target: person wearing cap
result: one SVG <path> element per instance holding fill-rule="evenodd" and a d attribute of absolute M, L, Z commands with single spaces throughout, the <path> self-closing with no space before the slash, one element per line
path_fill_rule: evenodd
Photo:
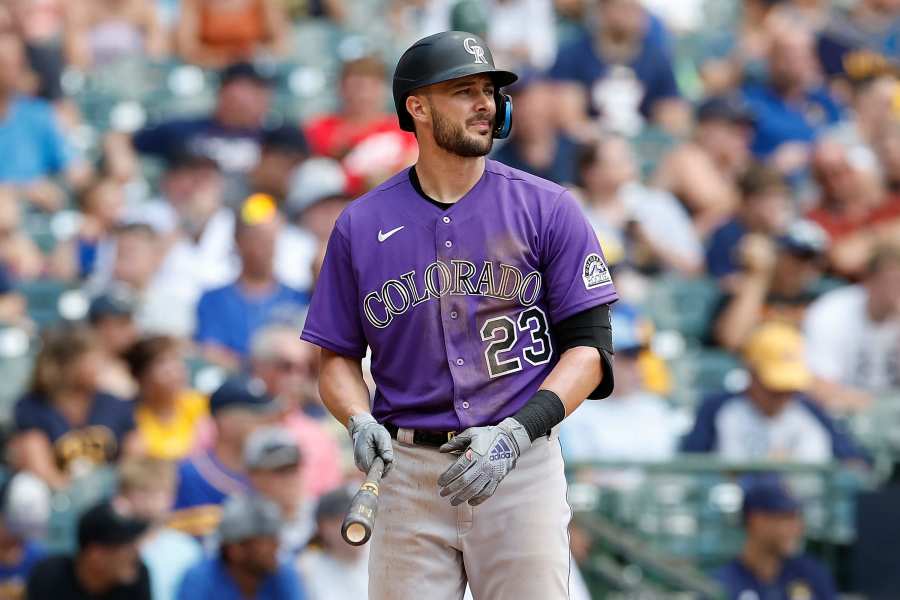
<path fill-rule="evenodd" d="M 290 177 L 286 177 L 285 173 L 290 173 L 305 162 L 310 156 L 311 152 L 302 129 L 296 125 L 282 125 L 274 127 L 268 127 L 263 130 L 260 145 L 260 154 L 258 162 L 244 177 L 232 182 L 226 193 L 226 205 L 239 207 L 241 202 L 254 192 L 265 193 L 275 198 L 280 210 L 286 214 L 286 201 L 290 187 Z"/>
<path fill-rule="evenodd" d="M 146 457 L 134 457 L 122 461 L 117 467 L 117 482 L 116 501 L 128 507 L 134 517 L 147 521 L 149 525 L 147 532 L 142 536 L 139 546 L 141 558 L 149 571 L 153 600 L 174 600 L 181 580 L 187 569 L 201 559 L 204 553 L 201 544 L 193 536 L 175 529 L 168 523 L 175 495 L 177 480 L 175 465 L 171 461 Z"/>
<path fill-rule="evenodd" d="M 698 233 L 704 238 L 738 209 L 740 198 L 739 176 L 748 168 L 750 160 L 749 144 L 754 124 L 754 116 L 748 105 L 736 94 L 710 97 L 701 102 L 695 110 L 695 126 L 690 138 L 679 144 L 663 157 L 653 176 L 654 184 L 677 196 L 690 212 Z"/>
<path fill-rule="evenodd" d="M 14 599 L 25 597 L 25 586 L 29 574 L 36 564 L 46 556 L 46 551 L 42 543 L 45 538 L 51 516 L 51 492 L 48 486 L 37 476 L 25 470 L 9 475 L 0 486 L 0 597 Z"/>
<path fill-rule="evenodd" d="M 241 270 L 236 281 L 203 293 L 197 305 L 197 326 L 193 337 L 208 360 L 232 369 L 248 356 L 250 340 L 254 332 L 269 323 L 280 322 L 300 325 L 304 308 L 309 304 L 309 295 L 289 287 L 280 281 L 274 272 L 276 241 L 284 225 L 273 197 L 263 194 L 254 194 L 245 200 L 238 213 L 235 229 L 235 243 L 241 264 Z"/>
<path fill-rule="evenodd" d="M 87 317 L 87 322 L 95 334 L 105 354 L 104 361 L 105 367 L 100 374 L 100 385 L 103 390 L 123 398 L 132 398 L 137 391 L 137 385 L 124 359 L 124 353 L 138 339 L 138 331 L 134 318 L 135 302 L 133 296 L 122 287 L 109 289 L 96 296 L 90 301 Z"/>
<path fill-rule="evenodd" d="M 603 0 L 596 3 L 597 13 L 591 27 L 560 48 L 548 75 L 559 82 L 558 100 L 559 117 L 574 138 L 583 140 L 586 134 L 598 140 L 604 127 L 628 136 L 636 134 L 646 121 L 674 133 L 683 133 L 690 122 L 690 112 L 679 91 L 667 34 L 656 19 L 636 0 Z"/>
<path fill-rule="evenodd" d="M 516 124 L 508 140 L 492 154 L 495 159 L 516 168 L 562 185 L 570 185 L 576 182 L 575 166 L 577 159 L 577 147 L 575 142 L 563 131 L 554 116 L 553 87 L 535 72 L 522 77 L 509 88 L 516 112 Z"/>
<path fill-rule="evenodd" d="M 745 391 L 724 393 L 706 398 L 699 407 L 693 427 L 681 441 L 681 450 L 687 452 L 713 453 L 728 461 L 777 460 L 824 464 L 833 461 L 866 461 L 867 457 L 848 434 L 839 428 L 831 417 L 807 394 L 811 389 L 813 377 L 805 362 L 803 338 L 795 326 L 779 321 L 764 322 L 753 331 L 743 348 L 743 358 L 751 381 Z"/>
<path fill-rule="evenodd" d="M 139 386 L 138 393 L 134 396 L 137 433 L 145 454 L 150 457 L 168 460 L 181 460 L 194 451 L 201 439 L 202 433 L 209 425 L 209 402 L 206 396 L 189 387 L 187 368 L 184 361 L 182 340 L 169 336 L 144 336 L 127 350 L 125 357 L 132 375 Z"/>
<path fill-rule="evenodd" d="M 320 245 L 326 243 L 338 217 L 350 201 L 347 195 L 348 178 L 341 164 L 333 159 L 322 157 L 313 157 L 303 163 L 292 172 L 285 207 L 288 217 L 295 225 L 312 234 Z"/>
<path fill-rule="evenodd" d="M 742 269 L 735 277 L 730 288 L 722 298 L 714 311 L 711 334 L 717 344 L 731 351 L 738 351 L 758 324 L 768 319 L 780 319 L 799 327 L 807 307 L 823 292 L 828 284 L 824 278 L 825 256 L 829 246 L 829 238 L 821 228 L 811 221 L 796 221 L 782 234 L 773 238 L 754 233 L 745 235 L 736 249 Z"/>
<path fill-rule="evenodd" d="M 289 19 L 282 3 L 276 0 L 184 0 L 181 4 L 175 35 L 177 50 L 183 61 L 206 68 L 220 68 L 234 61 L 253 59 L 255 55 L 264 53 L 282 57 L 289 51 Z"/>
<path fill-rule="evenodd" d="M 189 569 L 183 579 L 177 596 L 178 600 L 241 600 L 250 598 L 257 600 L 307 600 L 303 585 L 293 565 L 279 560 L 279 532 L 283 524 L 277 505 L 259 495 L 238 495 L 228 499 L 223 507 L 221 520 L 217 530 L 219 542 L 218 550 L 214 556 L 204 559 Z"/>
<path fill-rule="evenodd" d="M 215 106 L 211 114 L 203 116 L 173 119 L 151 124 L 129 136 L 122 133 L 110 133 L 105 141 L 113 172 L 131 175 L 137 163 L 133 153 L 169 160 L 186 148 L 193 152 L 214 160 L 225 176 L 242 176 L 249 172 L 258 162 L 265 121 L 271 106 L 273 83 L 267 74 L 253 64 L 244 61 L 224 65 L 219 76 L 219 86 Z"/>
<path fill-rule="evenodd" d="M 616 362 L 616 386 L 612 395 L 603 402 L 583 403 L 562 425 L 560 435 L 563 452 L 567 461 L 582 462 L 601 460 L 663 461 L 671 457 L 677 446 L 677 417 L 662 396 L 651 390 L 648 379 L 650 374 L 644 366 L 653 355 L 649 348 L 653 324 L 634 307 L 620 302 L 611 310 L 611 321 Z"/>
<path fill-rule="evenodd" d="M 337 112 L 314 117 L 305 124 L 306 135 L 314 154 L 341 161 L 348 177 L 347 190 L 350 196 L 355 196 L 375 186 L 399 169 L 410 166 L 416 160 L 418 147 L 414 136 L 401 130 L 396 116 L 385 111 L 385 102 L 388 91 L 386 66 L 376 56 L 365 56 L 345 62 L 342 66 L 339 85 L 340 107 Z"/>
<path fill-rule="evenodd" d="M 576 179 L 585 211 L 605 247 L 621 248 L 622 258 L 615 263 L 620 271 L 626 266 L 633 272 L 653 272 L 661 270 L 689 276 L 699 275 L 702 268 L 702 245 L 689 215 L 678 199 L 665 190 L 644 185 L 641 180 L 634 150 L 627 139 L 616 134 L 607 134 L 598 142 L 583 146 L 577 160 Z"/>
<path fill-rule="evenodd" d="M 253 491 L 278 505 L 284 522 L 280 532 L 280 549 L 285 556 L 294 557 L 305 547 L 313 533 L 313 527 L 310 502 L 314 500 L 304 493 L 304 481 L 306 474 L 305 458 L 293 432 L 282 427 L 273 426 L 257 429 L 248 437 L 244 447 L 244 465 Z"/>
<path fill-rule="evenodd" d="M 354 546 L 346 543 L 341 536 L 341 524 L 351 505 L 352 497 L 348 490 L 342 487 L 322 496 L 316 506 L 315 513 L 315 535 L 309 547 L 297 560 L 297 568 L 303 575 L 310 600 L 359 600 L 368 598 L 368 545 Z"/>
<path fill-rule="evenodd" d="M 709 275 L 717 279 L 722 289 L 729 290 L 735 285 L 742 266 L 740 244 L 746 235 L 755 234 L 771 237 L 783 235 L 789 226 L 793 211 L 790 189 L 786 180 L 777 170 L 759 163 L 753 163 L 737 178 L 736 187 L 740 197 L 737 208 L 732 216 L 713 230 L 707 241 L 706 252 L 706 265 Z"/>
<path fill-rule="evenodd" d="M 827 407 L 840 411 L 853 411 L 867 408 L 874 396 L 887 395 L 900 389 L 900 248 L 896 243 L 877 248 L 860 283 L 835 289 L 822 296 L 808 308 L 803 325 L 809 367 L 816 376 L 817 390 Z"/>
<path fill-rule="evenodd" d="M 260 379 L 242 375 L 228 377 L 210 396 L 210 410 L 215 426 L 215 440 L 211 448 L 197 453 L 180 462 L 178 466 L 178 485 L 174 504 L 175 512 L 171 521 L 173 527 L 200 537 L 211 534 L 218 523 L 222 503 L 230 495 L 246 492 L 250 487 L 243 459 L 243 449 L 246 439 L 255 429 L 276 422 L 284 411 Z"/>
<path fill-rule="evenodd" d="M 833 578 L 824 565 L 801 552 L 803 536 L 803 522 L 802 507 L 786 487 L 784 482 L 772 477 L 765 477 L 747 484 L 744 494 L 742 508 L 742 520 L 746 536 L 743 548 L 739 556 L 715 572 L 714 576 L 728 600 L 764 599 L 768 598 L 834 600 L 838 597 Z"/>
<path fill-rule="evenodd" d="M 34 567 L 28 580 L 26 597 L 30 600 L 150 600 L 151 594 L 149 572 L 139 556 L 138 545 L 140 538 L 148 527 L 148 523 L 129 514 L 124 507 L 104 500 L 83 513 L 77 522 L 77 549 L 73 555 L 50 556 Z"/>

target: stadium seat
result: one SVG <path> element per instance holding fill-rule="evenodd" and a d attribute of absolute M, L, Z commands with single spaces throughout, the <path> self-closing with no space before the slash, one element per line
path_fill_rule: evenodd
<path fill-rule="evenodd" d="M 645 307 L 658 330 L 674 330 L 682 334 L 689 343 L 699 342 L 706 337 L 714 311 L 721 298 L 721 292 L 714 280 L 707 278 L 688 279 L 669 275 L 661 278 L 656 282 L 648 297 Z"/>

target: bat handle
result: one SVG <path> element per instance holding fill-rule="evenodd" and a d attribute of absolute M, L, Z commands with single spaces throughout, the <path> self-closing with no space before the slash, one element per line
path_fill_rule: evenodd
<path fill-rule="evenodd" d="M 365 480 L 352 500 L 351 505 L 341 527 L 342 537 L 347 543 L 356 546 L 363 545 L 370 539 L 377 510 L 378 492 L 378 486 L 384 470 L 384 461 L 380 456 L 376 456 L 368 472 Z"/>

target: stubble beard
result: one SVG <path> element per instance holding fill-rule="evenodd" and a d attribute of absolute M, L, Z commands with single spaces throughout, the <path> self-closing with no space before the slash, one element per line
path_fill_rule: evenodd
<path fill-rule="evenodd" d="M 481 157 L 490 153 L 493 143 L 493 138 L 490 134 L 485 138 L 471 136 L 466 131 L 464 127 L 446 118 L 436 110 L 432 110 L 433 123 L 432 130 L 435 142 L 439 147 L 448 152 L 463 157 Z"/>

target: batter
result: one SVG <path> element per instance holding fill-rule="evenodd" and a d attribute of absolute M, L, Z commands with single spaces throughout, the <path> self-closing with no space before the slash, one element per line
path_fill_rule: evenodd
<path fill-rule="evenodd" d="M 478 36 L 464 32 L 443 32 L 417 41 L 401 58 L 394 74 L 394 99 L 402 129 L 417 133 L 419 161 L 352 203 L 340 216 L 331 236 L 302 337 L 322 348 L 320 388 L 324 404 L 350 430 L 358 469 L 367 472 L 376 455 L 386 462 L 370 556 L 369 591 L 371 600 L 461 600 L 467 581 L 476 600 L 551 600 L 568 598 L 568 509 L 562 456 L 556 436 L 558 424 L 587 398 L 603 398 L 612 391 L 611 340 L 608 304 L 618 299 L 597 238 L 572 195 L 560 186 L 485 158 L 495 139 L 507 136 L 512 123 L 512 102 L 499 89 L 516 81 L 514 73 L 495 69 L 489 48 Z M 368 346 L 376 389 L 371 406 L 360 365 Z"/>

